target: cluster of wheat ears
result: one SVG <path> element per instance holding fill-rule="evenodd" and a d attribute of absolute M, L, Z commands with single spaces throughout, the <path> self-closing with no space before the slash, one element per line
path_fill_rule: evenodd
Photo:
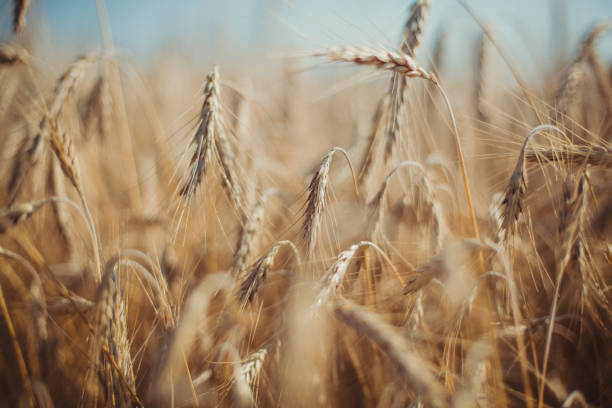
<path fill-rule="evenodd" d="M 398 50 L 337 46 L 309 55 L 322 63 L 358 64 L 377 78 L 374 84 L 316 99 L 321 86 L 301 86 L 290 68 L 264 85 L 255 78 L 226 80 L 216 65 L 206 77 L 197 113 L 176 116 L 171 107 L 183 96 L 169 68 L 155 75 L 150 85 L 114 52 L 106 35 L 104 53 L 78 58 L 53 81 L 23 40 L 29 1 L 13 1 L 14 40 L 0 46 L 0 140 L 2 185 L 0 219 L 0 386 L 6 406 L 278 406 L 477 407 L 612 406 L 612 247 L 610 243 L 612 146 L 612 69 L 599 57 L 595 41 L 609 28 L 600 23 L 587 33 L 575 56 L 545 67 L 551 75 L 529 86 L 484 24 L 476 50 L 474 82 L 445 90 L 443 50 L 446 36 L 438 35 L 431 65 L 416 53 L 425 25 L 430 0 L 417 0 L 411 7 Z M 495 56 L 505 61 L 518 88 L 496 78 Z M 323 156 L 319 164 L 308 171 L 314 157 Z"/>

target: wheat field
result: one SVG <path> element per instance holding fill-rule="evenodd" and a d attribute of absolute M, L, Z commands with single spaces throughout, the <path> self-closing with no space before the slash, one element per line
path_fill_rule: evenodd
<path fill-rule="evenodd" d="M 248 67 L 219 65 L 193 68 L 169 57 L 140 72 L 109 45 L 71 61 L 42 61 L 28 35 L 30 1 L 13 1 L 6 8 L 13 32 L 0 46 L 0 380 L 1 406 L 38 407 L 512 407 L 612 407 L 612 67 L 602 56 L 597 41 L 610 33 L 611 25 L 602 21 L 587 31 L 578 45 L 565 44 L 566 59 L 541 62 L 547 74 L 534 80 L 521 64 L 514 63 L 488 26 L 465 4 L 483 33 L 472 47 L 470 80 L 453 80 L 444 30 L 438 34 L 431 52 L 418 48 L 427 31 L 427 16 L 436 1 L 415 0 L 407 10 L 402 37 L 395 49 L 338 43 L 271 63 L 267 74 L 250 73 Z M 299 64 L 305 61 L 317 70 L 332 70 L 333 75 L 305 75 Z"/>

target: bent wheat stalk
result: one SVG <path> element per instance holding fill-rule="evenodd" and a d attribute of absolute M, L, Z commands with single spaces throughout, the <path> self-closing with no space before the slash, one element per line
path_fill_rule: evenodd
<path fill-rule="evenodd" d="M 527 181 L 527 176 L 525 166 L 525 160 L 526 150 L 529 140 L 535 135 L 546 130 L 554 131 L 565 134 L 562 130 L 555 126 L 547 124 L 538 126 L 531 130 L 525 139 L 521 148 L 517 162 L 505 190 L 502 202 L 503 209 L 501 213 L 501 219 L 500 234 L 503 234 L 503 238 L 507 243 L 509 236 L 515 232 L 518 218 L 523 209 L 523 202 L 526 191 Z"/>

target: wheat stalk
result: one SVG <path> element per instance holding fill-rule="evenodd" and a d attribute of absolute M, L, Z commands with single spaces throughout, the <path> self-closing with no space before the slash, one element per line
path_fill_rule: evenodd
<path fill-rule="evenodd" d="M 371 129 L 367 137 L 359 172 L 359 185 L 363 186 L 366 182 L 371 172 L 374 163 L 378 148 L 377 137 L 378 130 L 383 119 L 384 113 L 388 106 L 390 98 L 388 94 L 387 94 L 381 98 L 378 103 L 371 122 Z"/>
<path fill-rule="evenodd" d="M 7 306 L 2 286 L 0 286 L 0 310 L 3 316 L 16 357 L 17 363 L 17 369 L 21 378 L 23 387 L 27 395 L 28 400 L 27 400 L 29 407 L 34 407 L 35 400 L 35 396 L 32 389 L 32 383 L 25 360 L 23 352 L 19 343 L 14 325 Z"/>
<path fill-rule="evenodd" d="M 477 81 L 475 92 L 475 102 L 478 120 L 484 123 L 488 123 L 490 120 L 490 116 L 485 101 L 485 96 L 487 92 L 489 84 L 489 78 L 490 52 L 490 45 L 489 41 L 485 35 L 481 34 L 479 42 L 478 52 L 477 67 L 476 73 Z"/>

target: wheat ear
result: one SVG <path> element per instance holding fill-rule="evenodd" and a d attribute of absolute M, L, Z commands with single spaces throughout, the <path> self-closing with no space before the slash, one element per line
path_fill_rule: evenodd
<path fill-rule="evenodd" d="M 414 59 L 408 55 L 391 51 L 361 47 L 339 46 L 341 47 L 331 47 L 324 51 L 312 54 L 314 56 L 325 57 L 334 62 L 347 62 L 362 65 L 372 66 L 378 69 L 383 70 L 397 72 L 409 77 L 418 77 L 433 82 L 435 85 L 438 81 L 434 75 L 418 65 Z"/>
<path fill-rule="evenodd" d="M 208 74 L 204 90 L 205 97 L 200 114 L 200 122 L 192 140 L 192 144 L 196 146 L 190 164 L 190 173 L 180 192 L 182 196 L 190 197 L 195 191 L 196 187 L 200 184 L 202 177 L 206 174 L 212 158 L 216 135 L 219 105 L 218 70 L 217 66 L 214 66 L 212 71 Z"/>
<path fill-rule="evenodd" d="M 333 297 L 341 295 L 341 288 L 349 265 L 352 259 L 358 254 L 360 249 L 364 247 L 371 247 L 379 253 L 392 269 L 394 274 L 403 290 L 406 284 L 404 280 L 399 273 L 389 258 L 381 248 L 375 244 L 369 241 L 362 241 L 353 245 L 348 249 L 341 252 L 337 257 L 335 261 L 321 280 L 323 288 L 320 292 L 315 303 L 316 308 L 325 304 Z"/>
<path fill-rule="evenodd" d="M 530 131 L 523 143 L 514 169 L 505 190 L 502 202 L 503 209 L 501 213 L 501 224 L 500 233 L 503 233 L 504 239 L 507 243 L 509 236 L 515 232 L 518 218 L 523 209 L 523 203 L 526 191 L 527 181 L 527 176 L 525 166 L 525 160 L 526 150 L 529 140 L 535 135 L 545 130 L 556 131 L 564 135 L 564 132 L 555 126 L 551 125 L 540 125 Z"/>
<path fill-rule="evenodd" d="M 402 125 L 401 120 L 404 112 L 406 101 L 407 78 L 399 73 L 395 72 L 391 80 L 389 93 L 391 97 L 392 102 L 390 106 L 391 110 L 387 125 L 384 161 L 387 162 L 391 156 L 395 144 L 401 136 Z M 405 24 L 404 33 L 400 49 L 401 52 L 415 58 L 415 51 L 420 42 L 430 2 L 429 0 L 416 0 L 413 4 L 410 10 L 410 16 Z"/>
<path fill-rule="evenodd" d="M 284 240 L 276 243 L 267 253 L 257 260 L 248 273 L 243 276 L 240 280 L 240 285 L 237 294 L 237 298 L 243 309 L 251 301 L 261 285 L 265 280 L 270 270 L 279 251 L 282 246 L 288 246 L 292 249 L 295 259 L 296 264 L 296 269 L 299 270 L 301 262 L 298 249 L 290 240 Z"/>
<path fill-rule="evenodd" d="M 241 231 L 239 242 L 237 246 L 231 268 L 234 275 L 240 277 L 247 259 L 251 251 L 253 242 L 256 234 L 260 227 L 264 216 L 264 206 L 269 197 L 273 194 L 279 193 L 279 189 L 272 189 L 265 192 L 252 209 L 251 213 L 247 216 Z"/>
<path fill-rule="evenodd" d="M 59 77 L 56 82 L 51 103 L 49 110 L 49 115 L 56 120 L 61 112 L 66 101 L 74 92 L 87 69 L 97 58 L 93 55 L 87 55 L 79 58 L 72 63 Z"/>
<path fill-rule="evenodd" d="M 542 160 L 553 162 L 562 162 L 569 165 L 576 166 L 580 166 L 589 165 L 595 167 L 608 168 L 612 168 L 612 152 L 609 148 L 595 145 L 588 146 L 568 146 L 558 150 L 554 149 L 531 151 L 526 154 L 526 161 L 531 162 L 538 162 Z"/>
<path fill-rule="evenodd" d="M 305 242 L 306 253 L 310 258 L 314 253 L 318 232 L 321 226 L 321 218 L 325 206 L 329 175 L 329 171 L 333 155 L 337 152 L 341 152 L 346 159 L 352 173 L 356 191 L 357 193 L 356 179 L 348 153 L 343 149 L 339 147 L 334 147 L 324 156 L 318 169 L 311 181 L 308 188 L 309 192 L 304 213 L 304 221 L 302 229 L 302 236 Z"/>

